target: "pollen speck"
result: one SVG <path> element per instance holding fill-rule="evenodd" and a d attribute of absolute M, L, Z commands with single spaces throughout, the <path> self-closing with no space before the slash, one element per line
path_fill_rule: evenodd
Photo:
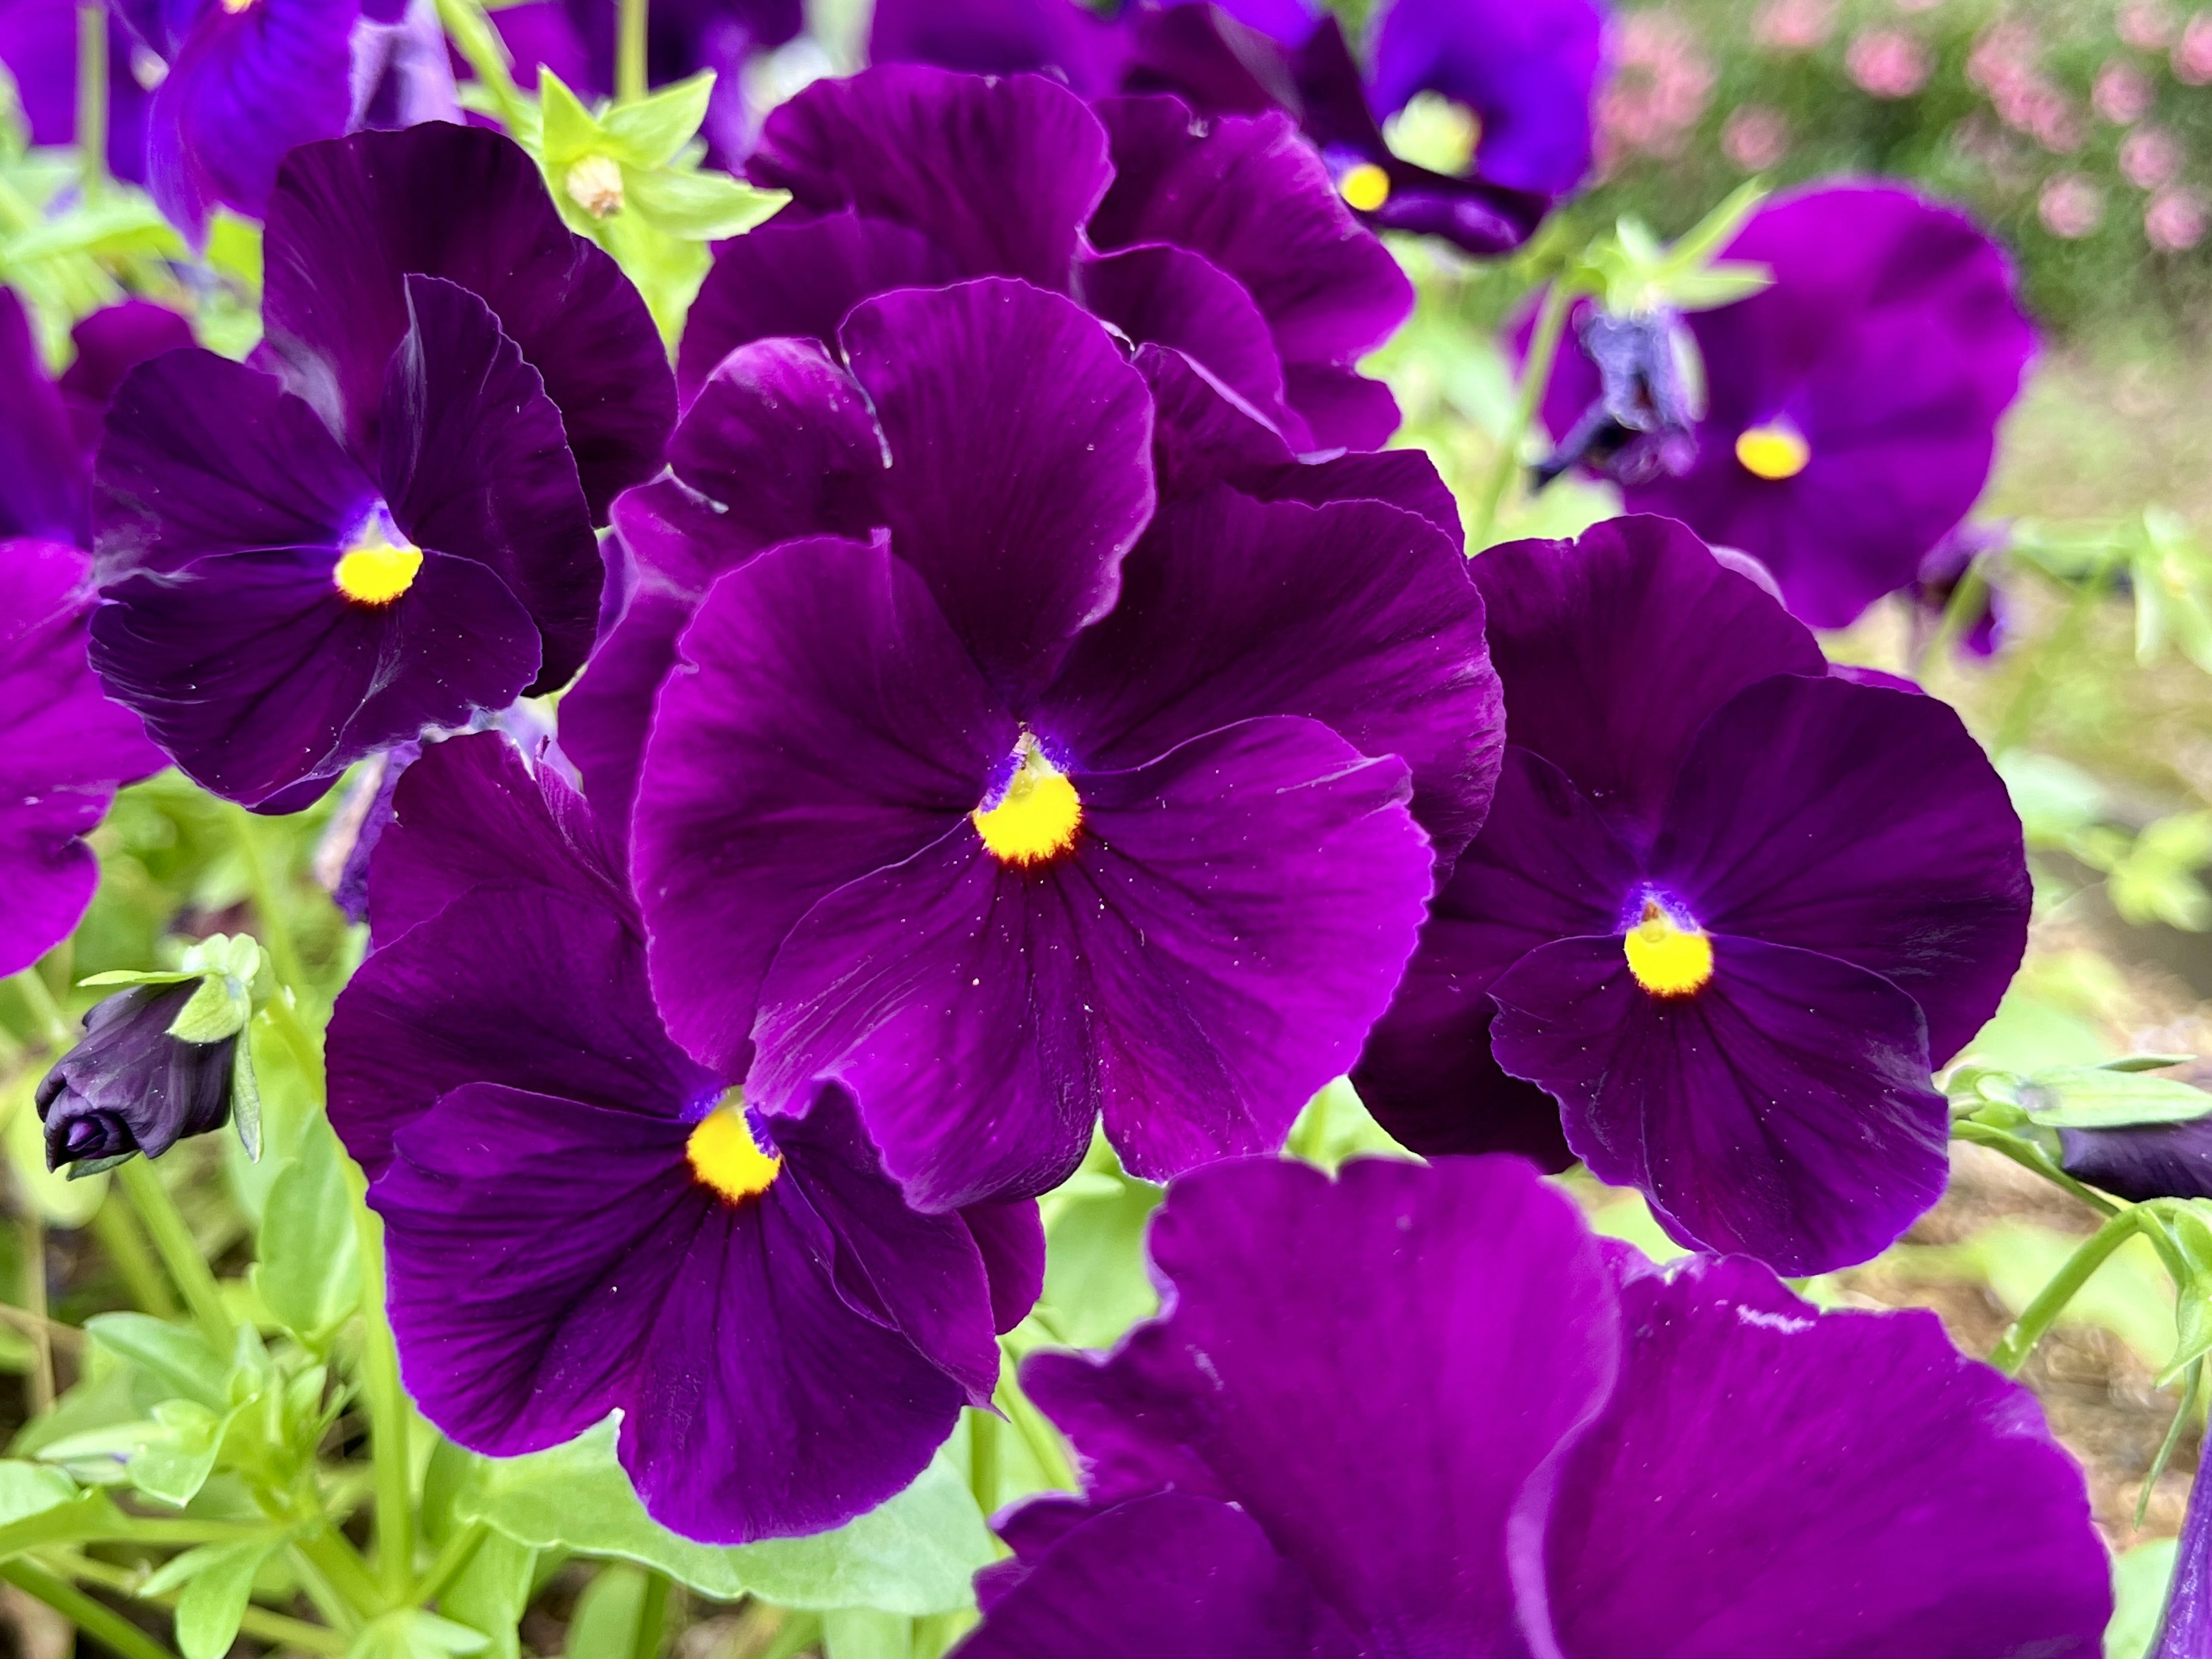
<path fill-rule="evenodd" d="M 1638 924 L 1624 935 L 1624 951 L 1632 975 L 1641 988 L 1655 996 L 1668 998 L 1690 995 L 1702 988 L 1713 977 L 1714 955 L 1710 936 L 1693 926 L 1685 927 L 1668 914 L 1656 898 L 1646 899 Z"/>
<path fill-rule="evenodd" d="M 996 801 L 971 811 L 971 819 L 988 849 L 1004 862 L 1023 866 L 1045 863 L 1073 848 L 1083 818 L 1080 798 L 1072 781 L 1043 755 L 1035 737 L 1024 732 L 1018 743 L 1014 773 Z"/>
<path fill-rule="evenodd" d="M 1350 168 L 1339 181 L 1340 192 L 1348 205 L 1359 211 L 1370 212 L 1379 209 L 1388 201 L 1391 192 L 1390 180 L 1385 168 L 1375 163 L 1364 162 Z"/>
<path fill-rule="evenodd" d="M 362 605 L 380 606 L 390 604 L 409 591 L 423 563 L 423 554 L 393 526 L 387 513 L 380 506 L 353 538 L 337 562 L 333 573 L 336 584 L 346 599 Z"/>
<path fill-rule="evenodd" d="M 780 1173 L 781 1157 L 763 1151 L 732 1092 L 693 1128 L 684 1150 L 695 1179 L 732 1203 L 738 1203 L 766 1192 Z"/>
<path fill-rule="evenodd" d="M 1735 440 L 1735 451 L 1741 465 L 1758 477 L 1771 481 L 1787 480 L 1802 472 L 1811 459 L 1808 441 L 1792 427 L 1778 422 L 1746 428 Z"/>

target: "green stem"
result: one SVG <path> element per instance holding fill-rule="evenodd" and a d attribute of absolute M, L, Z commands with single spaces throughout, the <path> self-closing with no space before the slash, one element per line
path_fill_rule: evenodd
<path fill-rule="evenodd" d="M 471 1522 L 454 1532 L 414 1589 L 410 1600 L 416 1607 L 433 1604 L 468 1565 L 489 1534 L 489 1526 L 480 1520 Z"/>
<path fill-rule="evenodd" d="M 1984 569 L 1984 556 L 1976 555 L 1960 575 L 1942 615 L 1937 629 L 1913 666 L 1914 678 L 1924 680 L 1931 668 L 1940 668 L 1946 665 L 1972 623 L 1973 615 L 1990 589 Z"/>
<path fill-rule="evenodd" d="M 636 1637 L 631 1659 L 656 1659 L 665 1632 L 672 1585 L 665 1573 L 648 1571 L 636 1628 Z"/>
<path fill-rule="evenodd" d="M 968 1415 L 970 1490 L 979 1508 L 987 1517 L 997 1510 L 1000 1479 L 999 1419 L 987 1412 L 971 1410 Z"/>
<path fill-rule="evenodd" d="M 477 0 L 436 0 L 437 12 L 445 32 L 498 106 L 499 119 L 510 133 L 522 132 L 527 125 L 526 101 L 512 77 L 512 60 L 501 38 Z"/>
<path fill-rule="evenodd" d="M 23 1310 L 28 1316 L 25 1327 L 33 1351 L 25 1381 L 26 1401 L 32 1417 L 41 1415 L 53 1406 L 55 1395 L 52 1336 L 49 1330 L 46 1289 L 46 1233 L 42 1215 L 26 1194 L 18 1223 L 23 1261 Z"/>
<path fill-rule="evenodd" d="M 356 1548 L 334 1528 L 325 1527 L 293 1540 L 295 1549 L 307 1559 L 352 1612 L 364 1620 L 372 1619 L 387 1608 L 387 1598 Z"/>
<path fill-rule="evenodd" d="M 2142 1225 L 2138 1213 L 2131 1208 L 2111 1218 L 2074 1255 L 2021 1313 L 1990 1357 L 1990 1364 L 2009 1376 L 2017 1373 L 2035 1346 L 2094 1273 Z"/>
<path fill-rule="evenodd" d="M 1012 1359 L 1002 1350 L 1002 1370 L 994 1402 L 1004 1411 L 1048 1483 L 1065 1490 L 1076 1490 L 1079 1486 L 1057 1435 L 1019 1387 Z"/>
<path fill-rule="evenodd" d="M 118 1166 L 115 1173 L 152 1238 L 154 1248 L 219 1355 L 228 1358 L 234 1344 L 234 1328 L 222 1301 L 220 1287 L 189 1227 L 162 1180 L 149 1161 L 141 1157 Z"/>
<path fill-rule="evenodd" d="M 617 51 L 616 70 L 616 98 L 618 104 L 640 101 L 647 95 L 647 0 L 619 0 Z"/>
<path fill-rule="evenodd" d="M 141 1310 L 161 1318 L 174 1318 L 180 1310 L 142 1230 L 123 1202 L 112 1193 L 92 1218 L 91 1230 Z"/>
<path fill-rule="evenodd" d="M 1479 499 L 1477 515 L 1470 538 L 1470 549 L 1477 552 L 1490 545 L 1503 501 L 1522 465 L 1521 449 L 1547 392 L 1573 296 L 1564 283 L 1554 282 L 1546 290 L 1523 366 L 1515 410 Z"/>
<path fill-rule="evenodd" d="M 245 868 L 249 894 L 258 925 L 258 933 L 282 987 L 302 995 L 308 988 L 304 969 L 285 920 L 285 913 L 261 848 L 261 821 L 245 808 L 233 804 L 228 808 L 236 846 Z"/>
<path fill-rule="evenodd" d="M 175 1659 L 175 1656 L 119 1613 L 73 1586 L 21 1559 L 0 1564 L 0 1577 L 42 1601 L 124 1659 Z"/>
<path fill-rule="evenodd" d="M 272 1027 L 284 1043 L 319 1102 L 325 1098 L 325 1063 L 320 1044 L 315 1036 L 307 1030 L 289 1002 L 281 995 L 269 1000 L 261 1006 Z"/>
<path fill-rule="evenodd" d="M 2205 1366 L 2202 1355 L 2188 1366 L 2184 1395 L 2158 1452 L 2143 1480 L 2132 1524 L 2138 1529 L 2142 1527 L 2155 1486 L 2167 1467 L 2185 1426 L 2193 1419 L 2201 1397 Z"/>
<path fill-rule="evenodd" d="M 2106 1218 L 2120 1215 L 2122 1207 L 2065 1173 L 2039 1149 L 2012 1134 L 1965 1119 L 1954 1121 L 1951 1128 L 1953 1138 L 1994 1150 L 2063 1189 Z"/>
<path fill-rule="evenodd" d="M 240 1632 L 283 1647 L 337 1656 L 346 1653 L 349 1644 L 333 1630 L 249 1604 L 241 1619 Z M 174 1609 L 182 1592 L 170 1592 L 147 1597 L 135 1587 L 145 1577 L 145 1573 L 79 1555 L 60 1557 L 59 1563 L 70 1577 L 107 1588 L 152 1604 Z"/>
<path fill-rule="evenodd" d="M 410 1409 L 400 1377 L 395 1344 L 386 1314 L 383 1242 L 380 1226 L 359 1194 L 355 1195 L 356 1222 L 363 1283 L 362 1312 L 366 1328 L 358 1371 L 370 1419 L 378 1565 L 386 1591 L 396 1605 L 405 1600 L 415 1579 L 409 1426 Z"/>
<path fill-rule="evenodd" d="M 15 985 L 24 1000 L 33 1019 L 39 1023 L 46 1047 L 54 1053 L 62 1053 L 73 1047 L 79 1035 L 42 976 L 36 964 L 16 974 L 9 982 Z"/>
<path fill-rule="evenodd" d="M 77 75 L 76 142 L 79 153 L 83 192 L 88 198 L 99 192 L 106 178 L 108 62 L 107 7 L 104 0 L 80 0 L 77 8 Z"/>

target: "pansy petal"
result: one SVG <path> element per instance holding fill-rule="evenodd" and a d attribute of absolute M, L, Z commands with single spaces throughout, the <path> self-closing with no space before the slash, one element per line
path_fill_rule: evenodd
<path fill-rule="evenodd" d="M 398 526 L 420 545 L 475 561 L 492 570 L 534 618 L 542 642 L 543 661 L 526 696 L 558 690 L 580 669 L 593 642 L 605 569 L 562 422 L 540 377 L 477 295 L 441 278 L 411 273 L 404 279 L 410 326 L 393 356 L 386 389 L 380 471 Z"/>
<path fill-rule="evenodd" d="M 1109 617 L 1083 634 L 1038 715 L 1046 730 L 1094 768 L 1136 766 L 1194 737 L 1254 716 L 1292 714 L 1322 721 L 1364 753 L 1404 758 L 1414 775 L 1413 810 L 1447 866 L 1480 825 L 1494 784 L 1503 738 L 1503 702 L 1483 640 L 1482 604 L 1464 559 L 1425 521 L 1377 502 L 1263 503 L 1219 488 L 1194 501 L 1168 504 L 1123 566 L 1121 600 Z"/>
<path fill-rule="evenodd" d="M 1217 1164 L 1176 1182 L 1152 1226 L 1149 1254 L 1170 1293 L 1163 1319 L 1139 1327 L 1109 1358 L 1039 1354 L 1023 1368 L 1025 1389 L 1071 1435 L 1094 1503 L 1139 1495 L 1186 1459 L 1200 1464 L 1376 1653 L 1505 1653 L 1516 1624 L 1505 1567 L 1508 1518 L 1524 1482 L 1611 1392 L 1618 1361 L 1619 1323 L 1610 1273 L 1571 1204 L 1515 1159 L 1417 1164 L 1356 1159 L 1334 1181 L 1296 1163 Z"/>
<path fill-rule="evenodd" d="M 254 0 L 236 9 L 227 3 L 203 6 L 156 92 L 150 113 L 148 186 L 161 210 L 197 242 L 218 204 L 256 217 L 267 212 L 280 161 L 296 146 L 338 137 L 350 111 L 350 37 L 360 11 L 353 0 Z"/>
<path fill-rule="evenodd" d="M 923 64 L 981 75 L 1011 76 L 1025 70 L 1056 74 L 1086 98 L 1110 90 L 1127 51 L 1120 27 L 1069 0 L 881 0 L 872 9 L 867 59 L 872 64 Z"/>
<path fill-rule="evenodd" d="M 330 1029 L 331 1119 L 356 1159 L 374 1176 L 388 1163 L 393 1132 L 428 1110 L 441 1096 L 468 1082 L 488 1081 L 633 1113 L 666 1109 L 661 1103 L 711 1100 L 720 1082 L 690 1062 L 667 1039 L 635 963 L 637 942 L 606 905 L 545 890 L 483 889 L 453 902 L 441 914 L 373 952 L 340 994 Z"/>
<path fill-rule="evenodd" d="M 1651 859 L 1652 875 L 1678 893 L 1704 927 L 1826 953 L 1881 975 L 1917 1000 L 1927 1019 L 1930 1059 L 1943 1064 L 1994 1015 L 2025 950 L 2031 896 L 2020 823 L 2000 778 L 1954 710 L 1936 698 L 1844 681 L 1781 676 L 1747 689 L 1717 711 L 1697 738 L 1678 777 Z"/>
<path fill-rule="evenodd" d="M 917 65 L 890 64 L 843 79 L 818 79 L 770 113 L 746 171 L 755 183 L 790 190 L 801 210 L 820 216 L 848 207 L 921 230 L 951 259 L 960 276 L 1014 276 L 1056 291 L 1066 288 L 1082 231 L 1112 179 L 1105 133 L 1080 97 L 1054 82 L 1024 74 L 1000 82 Z"/>
<path fill-rule="evenodd" d="M 1561 938 L 1605 933 L 1618 923 L 1621 905 L 1641 874 L 1637 861 L 1562 772 L 1516 744 L 1507 748 L 1489 817 L 1431 904 L 1418 948 L 1385 1017 L 1373 1028 L 1352 1077 L 1363 1101 L 1401 1144 L 1425 1155 L 1513 1151 L 1553 1169 L 1573 1161 L 1561 1135 L 1557 1103 L 1527 1083 L 1503 1073 L 1492 1057 L 1490 1033 L 1495 1006 L 1488 994 L 1498 977 L 1531 951 Z"/>
<path fill-rule="evenodd" d="M 0 538 L 33 537 L 70 543 L 82 543 L 87 532 L 87 477 L 62 398 L 46 374 L 21 301 L 11 289 L 0 289 L 0 398 L 9 413 L 0 422 Z"/>
<path fill-rule="evenodd" d="M 333 581 L 336 551 L 326 545 L 209 556 L 173 574 L 137 574 L 106 587 L 92 625 L 92 661 L 110 694 L 143 715 L 150 733 L 191 777 L 227 798 L 253 805 L 306 780 L 331 777 L 376 749 L 509 705 L 538 671 L 538 641 L 527 614 L 488 568 L 468 561 L 428 552 L 408 591 L 388 605 L 352 603 Z"/>
<path fill-rule="evenodd" d="M 160 769 L 165 759 L 148 741 L 137 716 L 105 697 L 86 660 L 87 617 L 93 602 L 88 558 L 70 547 L 29 541 L 0 541 L 0 866 L 9 872 L 0 885 L 0 975 L 25 969 L 70 933 L 93 896 L 99 876 L 98 861 L 81 837 L 97 825 L 119 785 Z"/>
<path fill-rule="evenodd" d="M 2091 1526 L 2081 1471 L 2050 1435 L 2027 1391 L 1957 1352 L 1930 1314 L 1814 1310 L 1749 1261 L 1697 1258 L 1637 1281 L 1622 1292 L 1628 1341 L 1621 1383 L 1603 1418 L 1565 1456 L 1551 1489 L 1531 1492 L 1547 1547 L 1522 1551 L 1516 1570 L 1547 1601 L 1558 1659 L 1690 1659 L 1719 1654 L 1790 1654 L 1810 1659 L 1965 1658 L 2033 1653 L 2061 1659 L 2094 1659 L 2111 1608 L 2108 1562 Z"/>
<path fill-rule="evenodd" d="M 1285 365 L 1286 397 L 1314 435 L 1316 445 L 1358 449 L 1379 448 L 1397 432 L 1402 418 L 1393 392 L 1386 383 L 1363 376 L 1353 370 L 1339 365 L 1293 362 Z"/>
<path fill-rule="evenodd" d="M 939 286 L 967 273 L 921 232 L 894 221 L 843 210 L 802 220 L 782 215 L 746 234 L 723 242 L 686 318 L 678 362 L 678 385 L 687 400 L 731 350 L 751 342 L 784 336 L 835 342 L 838 325 L 854 304 L 873 295 L 900 288 Z"/>
<path fill-rule="evenodd" d="M 477 295 L 539 375 L 561 417 L 594 521 L 601 523 L 616 493 L 657 472 L 675 416 L 674 384 L 663 343 L 643 301 L 609 255 L 565 227 L 534 161 L 510 140 L 489 131 L 434 122 L 301 148 L 286 157 L 267 211 L 264 317 L 269 344 L 286 364 L 288 375 L 361 455 L 374 454 L 387 363 L 410 327 L 403 278 L 410 271 L 445 278 Z"/>
<path fill-rule="evenodd" d="M 1032 1200 L 1021 1200 L 1006 1202 L 986 1202 L 963 1206 L 959 1213 L 969 1228 L 981 1256 L 988 1279 L 994 1327 L 1001 1334 L 1012 1329 L 1024 1318 L 1042 1292 L 1046 1261 L 1046 1240 L 1037 1205 Z"/>
<path fill-rule="evenodd" d="M 1727 569 L 1683 526 L 1666 520 L 1632 516 L 1600 524 L 1574 543 L 1528 541 L 1489 549 L 1471 567 L 1486 602 L 1488 642 L 1505 691 L 1509 739 L 1559 766 L 1602 811 L 1647 833 L 1694 735 L 1710 715 L 1742 687 L 1776 673 L 1822 675 L 1826 664 L 1810 633 L 1746 577 Z"/>
<path fill-rule="evenodd" d="M 106 407 L 125 374 L 139 362 L 195 343 L 190 321 L 170 307 L 136 297 L 101 309 L 79 321 L 71 331 L 77 355 L 58 382 L 82 450 L 88 458 L 99 447 Z"/>
<path fill-rule="evenodd" d="M 896 555 L 921 574 L 954 631 L 994 685 L 1018 695 L 1048 681 L 1077 631 L 1113 606 L 1121 559 L 1142 531 L 1153 508 L 1151 404 L 1143 382 L 1103 326 L 1068 301 L 1018 282 L 988 279 L 937 290 L 907 290 L 865 301 L 848 316 L 840 333 L 854 375 L 872 399 L 892 463 L 882 503 Z"/>
<path fill-rule="evenodd" d="M 1278 1554 L 1261 1528 L 1234 1505 L 1168 1492 L 1115 1507 L 1082 1523 L 1037 1560 L 1014 1588 L 990 1604 L 986 1623 L 957 1650 L 958 1659 L 1122 1659 L 1139 1653 L 1157 1659 L 1354 1659 L 1362 1650 L 1296 1569 Z"/>
<path fill-rule="evenodd" d="M 631 863 L 652 938 L 652 971 L 674 1036 L 697 1056 L 734 1076 L 742 1074 L 761 983 L 784 936 L 817 899 L 933 842 L 980 804 L 994 768 L 1012 754 L 1018 728 L 990 696 L 913 569 L 878 548 L 819 540 L 783 544 L 721 579 L 681 641 L 687 665 L 663 689 L 639 787 Z"/>
<path fill-rule="evenodd" d="M 1567 1141 L 1601 1181 L 1641 1188 L 1669 1233 L 1698 1249 L 1747 1253 L 1790 1275 L 1825 1272 L 1867 1261 L 1893 1241 L 1940 1196 L 1948 1171 L 1948 1107 L 1929 1085 L 1924 1024 L 1913 1000 L 1879 976 L 1829 956 L 1729 935 L 1712 936 L 1713 975 L 1700 990 L 1677 998 L 1650 994 L 1631 975 L 1620 936 L 1562 939 L 1530 953 L 1493 983 L 1492 1048 L 1500 1066 L 1560 1098 Z"/>
<path fill-rule="evenodd" d="M 633 809 L 658 692 L 677 662 L 677 641 L 691 621 L 691 605 L 667 594 L 641 592 L 633 599 L 618 624 L 601 640 L 582 678 L 562 698 L 559 713 L 561 745 L 583 778 L 586 793 L 611 842 L 622 848 L 625 867 Z"/>
<path fill-rule="evenodd" d="M 1198 739 L 1133 772 L 1073 775 L 1085 824 L 1072 855 L 1033 874 L 1000 862 L 965 823 L 906 863 L 855 881 L 817 904 L 785 941 L 762 993 L 759 1060 L 747 1085 L 770 1106 L 795 1097 L 811 1077 L 836 1074 L 854 1088 L 890 1171 L 928 1208 L 1045 1190 L 1073 1170 L 1098 1110 L 1127 1168 L 1152 1179 L 1233 1152 L 1273 1151 L 1310 1096 L 1347 1066 L 1408 955 L 1430 880 L 1428 847 L 1405 809 L 1406 773 L 1399 762 L 1369 762 L 1316 722 L 1281 718 L 1251 720 Z"/>

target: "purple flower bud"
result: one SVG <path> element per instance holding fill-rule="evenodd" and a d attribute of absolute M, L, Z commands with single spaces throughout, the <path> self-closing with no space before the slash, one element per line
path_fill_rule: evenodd
<path fill-rule="evenodd" d="M 2154 1198 L 2212 1198 L 2212 1117 L 2191 1121 L 2139 1124 L 2112 1128 L 2060 1130 L 2061 1166 L 2070 1176 L 2135 1203 Z"/>
<path fill-rule="evenodd" d="M 137 1153 L 156 1158 L 181 1139 L 220 1128 L 229 1118 L 236 1036 L 206 1044 L 187 1042 L 169 1035 L 169 1028 L 200 985 L 194 979 L 173 985 L 134 985 L 101 1000 L 85 1016 L 85 1037 L 42 1079 L 34 1098 L 46 1133 L 48 1169 L 76 1164 L 72 1173 L 88 1173 Z"/>
<path fill-rule="evenodd" d="M 1545 483 L 1577 464 L 1627 485 L 1686 472 L 1698 453 L 1693 426 L 1704 413 L 1695 377 L 1685 370 L 1686 360 L 1694 349 L 1678 314 L 1664 310 L 1645 314 L 1616 315 L 1593 310 L 1582 319 L 1578 331 L 1584 351 L 1600 372 L 1600 393 L 1536 471 Z"/>

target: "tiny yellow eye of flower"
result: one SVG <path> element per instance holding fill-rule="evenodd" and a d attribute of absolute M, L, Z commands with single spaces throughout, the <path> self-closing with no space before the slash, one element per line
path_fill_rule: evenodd
<path fill-rule="evenodd" d="M 1379 209 L 1388 201 L 1391 192 L 1390 180 L 1385 168 L 1370 162 L 1358 164 L 1348 170 L 1340 181 L 1339 188 L 1343 199 L 1356 210 L 1370 212 Z"/>
<path fill-rule="evenodd" d="M 564 187 L 570 199 L 597 219 L 605 219 L 621 210 L 624 204 L 624 187 L 620 166 L 613 158 L 600 154 L 585 156 L 571 166 L 565 175 Z"/>
<path fill-rule="evenodd" d="M 391 529 L 380 513 L 358 534 L 337 562 L 334 573 L 335 583 L 346 599 L 362 605 L 380 606 L 390 604 L 409 591 L 424 562 L 422 552 Z"/>
<path fill-rule="evenodd" d="M 1699 929 L 1680 926 L 1655 899 L 1647 899 L 1639 922 L 1624 935 L 1624 951 L 1632 974 L 1640 987 L 1655 996 L 1668 998 L 1690 995 L 1703 988 L 1714 975 L 1714 954 L 1710 937 Z"/>
<path fill-rule="evenodd" d="M 1794 477 L 1804 470 L 1810 459 L 1809 447 L 1803 436 L 1789 425 L 1771 424 L 1747 428 L 1738 435 L 1735 447 L 1737 458 L 1745 469 L 1763 480 L 1779 481 Z"/>
<path fill-rule="evenodd" d="M 1012 776 L 997 801 L 971 812 L 971 819 L 988 849 L 1003 862 L 1024 866 L 1045 863 L 1073 848 L 1083 817 L 1080 798 L 1072 781 L 1045 757 L 1033 736 L 1024 732 L 1017 750 L 1018 763 Z"/>
<path fill-rule="evenodd" d="M 767 1192 L 780 1173 L 781 1157 L 764 1152 L 755 1138 L 732 1092 L 693 1128 L 686 1145 L 686 1158 L 697 1181 L 734 1205 Z"/>

